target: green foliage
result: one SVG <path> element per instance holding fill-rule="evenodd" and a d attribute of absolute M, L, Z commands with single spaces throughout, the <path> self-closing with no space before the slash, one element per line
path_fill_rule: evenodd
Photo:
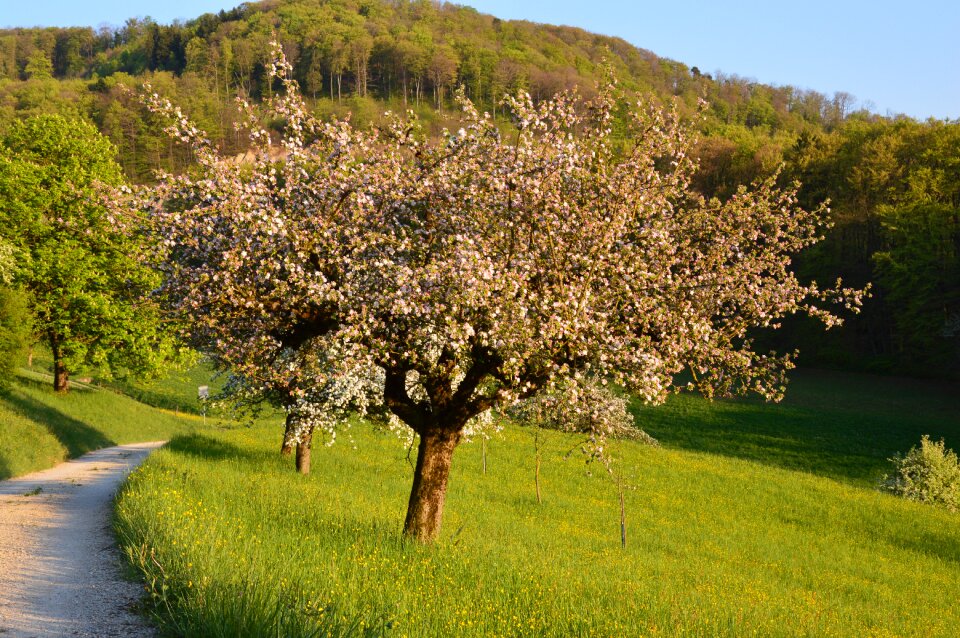
<path fill-rule="evenodd" d="M 31 325 L 31 320 L 25 293 L 0 285 L 0 390 L 6 390 L 13 378 L 15 370 L 30 339 Z"/>
<path fill-rule="evenodd" d="M 802 350 L 801 362 L 850 360 L 860 367 L 892 372 L 956 378 L 960 371 L 960 340 L 957 335 L 959 282 L 957 248 L 960 244 L 960 224 L 957 220 L 960 193 L 960 122 L 917 122 L 907 119 L 887 120 L 849 119 L 828 134 L 804 134 L 787 154 L 789 177 L 802 180 L 801 203 L 807 206 L 830 198 L 835 228 L 827 234 L 826 240 L 799 257 L 798 272 L 804 277 L 828 279 L 839 276 L 852 285 L 875 282 L 874 294 L 861 316 L 851 319 L 843 329 L 823 338 L 802 327 L 791 331 L 801 336 L 794 344 Z"/>
<path fill-rule="evenodd" d="M 873 254 L 877 281 L 885 295 L 900 342 L 897 347 L 904 359 L 912 361 L 914 370 L 934 368 L 960 372 L 960 208 L 950 208 L 940 204 L 918 204 L 902 208 L 880 208 L 878 216 L 885 249 Z"/>
<path fill-rule="evenodd" d="M 921 439 L 920 448 L 912 447 L 906 455 L 897 454 L 891 460 L 895 468 L 893 474 L 886 477 L 882 484 L 883 489 L 896 495 L 910 500 L 940 505 L 953 512 L 960 510 L 960 461 L 954 451 L 946 448 L 943 438 L 935 443 L 925 434 Z"/>
<path fill-rule="evenodd" d="M 19 252 L 20 262 L 13 279 L 28 292 L 37 334 L 49 345 L 57 365 L 71 371 L 93 366 L 105 373 L 122 374 L 131 370 L 143 375 L 155 371 L 172 353 L 173 344 L 161 328 L 159 314 L 145 297 L 159 282 L 157 275 L 137 262 L 138 255 L 145 247 L 141 240 L 122 231 L 107 215 L 100 199 L 106 194 L 101 188 L 122 183 L 121 170 L 113 159 L 116 149 L 87 122 L 46 115 L 15 122 L 0 143 L 0 201 L 7 202 L 0 210 L 0 231 Z"/>
<path fill-rule="evenodd" d="M 30 56 L 25 68 L 25 74 L 30 79 L 48 79 L 52 77 L 53 73 L 53 66 L 51 61 L 47 55 L 41 50 L 37 48 Z"/>
<path fill-rule="evenodd" d="M 952 333 L 952 298 L 939 298 L 927 283 L 923 302 L 901 310 L 898 299 L 910 298 L 909 276 L 893 275 L 877 253 L 891 253 L 905 269 L 926 272 L 940 249 L 933 244 L 923 251 L 923 241 L 942 231 L 904 222 L 913 238 L 887 230 L 887 211 L 921 211 L 930 206 L 960 209 L 960 123 L 888 118 L 853 109 L 852 96 L 841 92 L 831 96 L 787 86 L 772 87 L 736 75 L 706 74 L 627 43 L 578 29 L 497 19 L 454 4 L 352 0 L 269 0 L 168 26 L 133 18 L 114 31 L 88 28 L 0 30 L 0 136 L 15 119 L 45 113 L 90 118 L 119 150 L 118 160 L 128 178 L 139 183 L 154 180 L 153 169 L 181 172 L 189 166 L 192 156 L 167 138 L 124 88 L 136 88 L 145 80 L 182 106 L 224 152 L 235 156 L 247 150 L 244 136 L 235 132 L 234 96 L 268 98 L 275 88 L 266 79 L 267 44 L 275 29 L 316 112 L 324 117 L 352 112 L 356 122 L 377 124 L 380 111 L 414 109 L 435 136 L 448 122 L 450 86 L 461 83 L 480 108 L 502 117 L 498 100 L 507 92 L 525 88 L 538 100 L 573 84 L 589 95 L 605 58 L 610 61 L 625 88 L 639 91 L 655 102 L 677 101 L 681 114 L 692 117 L 700 96 L 708 100 L 699 152 L 702 167 L 693 184 L 707 196 L 723 196 L 787 163 L 783 178 L 802 180 L 801 203 L 809 210 L 830 198 L 836 226 L 822 243 L 797 259 L 805 276 L 828 282 L 839 276 L 858 286 L 870 281 L 880 284 L 863 314 L 825 335 L 806 324 L 791 325 L 789 341 L 770 345 L 801 352 L 802 361 L 889 372 L 958 377 L 960 370 L 957 337 L 943 337 L 944 307 Z"/>
<path fill-rule="evenodd" d="M 882 467 L 888 442 L 913 436 L 914 414 L 928 412 L 927 401 L 956 406 L 950 391 L 912 392 L 908 382 L 895 392 L 890 380 L 839 375 L 797 380 L 795 402 L 789 409 L 750 402 L 711 403 L 688 395 L 659 409 L 656 433 L 665 447 L 655 448 L 630 441 L 619 443 L 618 456 L 635 489 L 625 491 L 628 547 L 620 548 L 617 493 L 610 481 L 585 474 L 581 460 L 564 458 L 582 437 L 552 432 L 543 451 L 544 503 L 536 505 L 528 434 L 511 426 L 487 443 L 487 472 L 483 475 L 480 443 L 467 444 L 458 452 L 447 498 L 448 518 L 441 540 L 431 548 L 402 542 L 396 523 L 411 469 L 397 440 L 358 423 L 351 430 L 356 450 L 339 446 L 314 448 L 314 473 L 301 477 L 275 453 L 281 431 L 275 426 L 177 438 L 134 474 L 118 500 L 118 531 L 125 552 L 146 576 L 155 615 L 176 636 L 336 635 L 479 636 L 661 635 L 666 636 L 952 636 L 960 622 L 955 596 L 960 580 L 955 558 L 960 552 L 960 528 L 953 514 L 879 494 L 874 480 L 851 486 L 822 476 L 817 460 L 827 449 L 836 465 Z M 891 433 L 876 444 L 861 430 L 847 451 L 821 439 L 827 429 L 811 430 L 823 414 L 834 430 L 866 399 L 889 413 Z M 690 438 L 704 419 L 732 444 L 727 450 L 704 454 Z M 766 462 L 735 457 L 756 443 L 755 430 L 762 432 Z M 952 436 L 960 434 L 956 411 L 945 410 Z M 783 418 L 796 412 L 810 413 L 809 421 Z M 739 427 L 740 415 L 760 413 Z M 907 421 L 909 432 L 895 430 Z"/>
<path fill-rule="evenodd" d="M 28 309 L 26 296 L 23 292 L 10 287 L 16 268 L 16 254 L 12 246 L 0 239 L 0 391 L 7 389 L 12 379 L 20 358 L 30 338 L 32 321 Z"/>

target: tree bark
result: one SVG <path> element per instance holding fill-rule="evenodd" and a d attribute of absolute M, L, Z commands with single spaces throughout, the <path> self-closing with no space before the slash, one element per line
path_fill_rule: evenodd
<path fill-rule="evenodd" d="M 69 373 L 62 361 L 57 359 L 54 364 L 54 391 L 60 393 L 66 393 L 69 389 Z"/>
<path fill-rule="evenodd" d="M 296 451 L 296 467 L 298 472 L 305 475 L 310 473 L 311 463 L 312 429 L 309 429 L 303 433 L 300 440 L 297 444 Z"/>
<path fill-rule="evenodd" d="M 60 393 L 66 393 L 69 389 L 69 373 L 63 361 L 59 339 L 52 334 L 49 337 L 52 357 L 54 364 L 54 391 Z"/>
<path fill-rule="evenodd" d="M 535 487 L 537 502 L 538 504 L 542 504 L 542 500 L 540 482 L 540 473 L 541 459 L 539 451 L 536 456 L 535 471 Z"/>
<path fill-rule="evenodd" d="M 286 417 L 285 426 L 285 431 L 281 445 L 280 454 L 283 456 L 287 456 L 291 455 L 296 445 L 296 442 L 293 437 L 294 423 L 293 415 L 289 412 Z"/>
<path fill-rule="evenodd" d="M 431 543 L 439 536 L 448 481 L 454 451 L 460 439 L 459 430 L 448 430 L 428 429 L 420 435 L 417 461 L 404 529 L 404 536 L 425 543 Z"/>

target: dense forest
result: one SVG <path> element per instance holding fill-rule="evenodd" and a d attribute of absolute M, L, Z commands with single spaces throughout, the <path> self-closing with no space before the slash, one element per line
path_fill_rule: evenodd
<path fill-rule="evenodd" d="M 46 112 L 92 121 L 118 147 L 118 161 L 129 181 L 151 181 L 154 169 L 182 170 L 191 160 L 144 111 L 135 93 L 145 81 L 183 106 L 227 154 L 243 153 L 246 139 L 235 130 L 235 96 L 260 100 L 274 93 L 266 71 L 270 39 L 279 38 L 312 108 L 322 116 L 350 114 L 356 123 L 374 123 L 384 110 L 411 109 L 435 132 L 454 116 L 452 94 L 458 85 L 483 108 L 502 118 L 500 96 L 523 89 L 539 100 L 572 86 L 588 94 L 611 64 L 624 88 L 665 105 L 673 104 L 700 129 L 701 170 L 695 186 L 707 196 L 729 197 L 738 186 L 781 169 L 780 178 L 803 181 L 802 203 L 810 208 L 829 198 L 833 225 L 825 242 L 797 258 L 800 275 L 828 283 L 840 276 L 853 285 L 874 284 L 864 313 L 825 335 L 800 321 L 776 336 L 758 335 L 780 348 L 800 347 L 805 362 L 904 374 L 957 377 L 960 373 L 960 122 L 884 117 L 856 108 L 853 96 L 762 84 L 735 75 L 711 74 L 636 47 L 620 39 L 592 34 L 580 29 L 501 20 L 466 7 L 427 0 L 264 0 L 169 26 L 132 18 L 120 28 L 21 28 L 0 30 L 0 137 L 14 120 Z M 708 103 L 703 117 L 696 118 L 700 99 Z"/>

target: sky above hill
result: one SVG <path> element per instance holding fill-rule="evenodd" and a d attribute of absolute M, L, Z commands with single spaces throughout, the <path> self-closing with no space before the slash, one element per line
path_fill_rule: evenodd
<path fill-rule="evenodd" d="M 960 3 L 955 0 L 810 0 L 786 3 L 766 0 L 690 1 L 636 0 L 466 0 L 462 2 L 497 17 L 576 26 L 602 34 L 618 36 L 635 45 L 710 73 L 721 71 L 772 84 L 787 84 L 832 95 L 835 91 L 844 91 L 856 97 L 858 105 L 882 114 L 905 113 L 916 118 L 960 118 Z M 201 13 L 234 7 L 240 0 L 42 0 L 34 3 L 17 0 L 0 0 L 0 26 L 77 26 L 122 25 L 127 18 L 149 16 L 162 23 L 193 18 Z"/>

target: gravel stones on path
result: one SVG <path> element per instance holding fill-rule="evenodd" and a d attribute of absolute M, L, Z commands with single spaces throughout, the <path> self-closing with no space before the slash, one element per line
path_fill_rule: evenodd
<path fill-rule="evenodd" d="M 156 634 L 144 619 L 132 611 L 141 598 L 143 591 L 141 586 L 124 578 L 111 527 L 113 497 L 126 476 L 163 442 L 148 442 L 105 448 L 47 470 L 0 482 L 0 638 L 97 637 L 153 638 Z"/>

